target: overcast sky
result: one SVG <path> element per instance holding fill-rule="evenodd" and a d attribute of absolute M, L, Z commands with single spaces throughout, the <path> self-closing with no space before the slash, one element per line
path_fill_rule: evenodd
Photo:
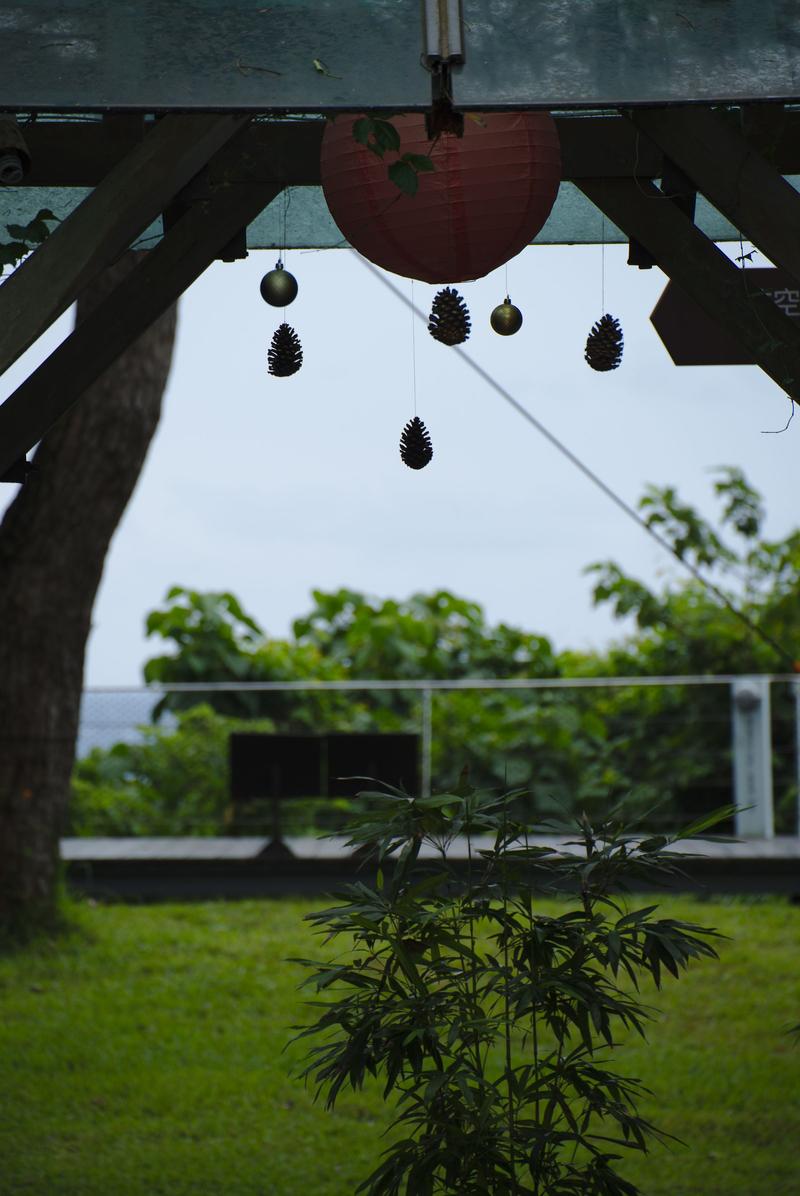
<path fill-rule="evenodd" d="M 349 587 L 396 599 L 443 586 L 483 604 L 491 621 L 507 621 L 551 636 L 557 648 L 600 646 L 625 632 L 605 611 L 593 609 L 586 564 L 609 557 L 650 583 L 674 568 L 668 557 L 449 349 L 433 341 L 420 323 L 416 327 L 417 409 L 433 438 L 434 459 L 424 471 L 411 471 L 400 462 L 398 444 L 403 424 L 414 414 L 410 312 L 350 250 L 290 251 L 286 263 L 299 280 L 299 296 L 286 315 L 304 343 L 304 365 L 292 379 L 267 375 L 266 350 L 282 313 L 261 301 L 258 283 L 277 255 L 259 250 L 243 262 L 213 265 L 181 300 L 177 343 L 161 425 L 133 499 L 114 539 L 96 605 L 86 667 L 87 685 L 137 684 L 143 661 L 161 647 L 144 639 L 144 618 L 172 585 L 231 590 L 271 635 L 285 636 L 293 618 L 309 609 L 311 589 Z M 625 354 L 619 370 L 595 374 L 582 360 L 586 334 L 602 312 L 600 247 L 532 247 L 508 265 L 510 295 L 525 313 L 521 333 L 502 339 L 489 328 L 489 313 L 504 296 L 503 270 L 459 288 L 472 311 L 473 331 L 465 350 L 626 500 L 634 504 L 646 483 L 675 484 L 684 496 L 712 515 L 711 468 L 721 464 L 738 464 L 767 499 L 769 533 L 780 536 L 796 525 L 795 497 L 800 419 L 783 435 L 762 435 L 786 424 L 789 399 L 756 368 L 674 368 L 648 319 L 666 280 L 659 270 L 640 271 L 625 265 L 626 247 L 606 248 L 605 306 L 624 326 Z M 70 327 L 67 317 L 3 379 L 3 398 Z M 426 314 L 437 288 L 415 283 L 414 300 Z M 387 275 L 408 297 L 409 281 Z M 6 486 L 0 496 L 2 509 L 17 487 Z"/>

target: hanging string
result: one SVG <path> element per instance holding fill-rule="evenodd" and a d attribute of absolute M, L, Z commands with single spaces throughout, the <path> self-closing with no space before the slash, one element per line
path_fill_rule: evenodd
<path fill-rule="evenodd" d="M 748 299 L 752 299 L 753 295 L 749 288 L 749 283 L 746 272 L 748 263 L 752 265 L 753 253 L 757 251 L 751 242 L 751 250 L 746 253 L 744 249 L 744 242 L 741 230 L 739 230 L 739 242 L 740 254 L 736 259 L 740 266 L 743 288 Z M 761 430 L 761 434 L 781 434 L 787 431 L 795 415 L 796 403 L 792 396 L 787 394 L 790 405 L 790 414 L 784 426 L 776 429 Z M 764 324 L 756 305 L 751 303 L 751 309 L 767 338 L 771 335 Z"/>
<path fill-rule="evenodd" d="M 412 380 L 413 398 L 414 416 L 417 417 L 417 396 L 416 373 L 415 331 L 416 319 L 415 320 L 414 290 L 414 281 L 412 278 L 411 283 L 411 321 L 412 343 Z"/>
<path fill-rule="evenodd" d="M 284 188 L 283 193 L 283 218 L 282 241 L 282 260 L 285 261 L 287 242 L 287 220 L 289 201 L 289 192 L 288 188 Z"/>
<path fill-rule="evenodd" d="M 732 614 L 749 632 L 771 648 L 786 666 L 788 672 L 795 672 L 795 658 L 785 647 L 757 624 L 728 597 L 721 589 L 675 549 L 668 539 L 647 522 L 645 518 L 617 493 L 546 427 L 472 357 L 468 356 L 460 346 L 456 346 L 450 351 L 463 359 L 466 365 L 471 369 L 594 485 L 649 536 L 678 561 L 679 565 L 690 573 L 708 592 L 713 593 Z M 361 264 L 367 269 L 402 302 L 409 303 L 402 292 L 366 259 L 358 258 Z M 412 305 L 412 319 L 416 316 Z"/>
<path fill-rule="evenodd" d="M 601 216 L 601 313 L 605 313 L 605 221 L 604 212 Z"/>
<path fill-rule="evenodd" d="M 508 264 L 506 261 L 505 266 L 505 296 L 507 297 L 509 296 L 508 279 Z"/>
<path fill-rule="evenodd" d="M 290 189 L 284 186 L 283 193 L 283 204 L 282 237 L 281 263 L 285 265 L 287 246 L 287 219 L 290 200 Z M 286 323 L 286 306 L 284 303 L 283 310 L 283 322 Z"/>

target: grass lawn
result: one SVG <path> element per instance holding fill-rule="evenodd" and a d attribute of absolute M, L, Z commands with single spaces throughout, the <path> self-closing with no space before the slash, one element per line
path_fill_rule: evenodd
<path fill-rule="evenodd" d="M 311 902 L 280 901 L 139 907 L 79 906 L 72 935 L 0 960 L 0 1195 L 14 1196 L 348 1196 L 376 1163 L 387 1115 L 376 1092 L 344 1097 L 334 1114 L 325 1113 L 290 1075 L 299 1053 L 282 1053 L 290 1024 L 304 1019 L 296 968 L 283 962 L 287 956 L 318 953 L 302 918 Z M 800 1191 L 800 1053 L 782 1031 L 800 1020 L 800 907 L 781 902 L 663 900 L 662 913 L 715 926 L 733 939 L 721 946 L 721 962 L 704 962 L 653 1000 L 663 1012 L 647 1047 L 631 1044 L 620 1052 L 619 1069 L 640 1077 L 657 1094 L 643 1113 L 688 1143 L 691 1150 L 657 1148 L 645 1160 L 633 1157 L 625 1172 L 649 1196 L 789 1196 Z"/>

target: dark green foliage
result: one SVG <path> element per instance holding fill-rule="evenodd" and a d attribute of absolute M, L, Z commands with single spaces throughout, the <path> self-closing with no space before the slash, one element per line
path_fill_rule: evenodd
<path fill-rule="evenodd" d="M 199 705 L 180 715 L 177 729 L 143 726 L 141 743 L 119 743 L 109 750 L 95 749 L 75 766 L 70 814 L 70 834 L 91 836 L 225 835 L 230 817 L 228 806 L 228 743 L 231 732 L 243 729 L 273 731 L 275 725 L 265 720 L 243 722 L 217 715 L 208 705 Z"/>
<path fill-rule="evenodd" d="M 306 679 L 341 679 L 345 674 L 336 661 L 329 661 L 311 644 L 298 644 L 269 638 L 230 592 L 200 592 L 175 585 L 167 592 L 165 608 L 151 611 L 146 620 L 147 635 L 161 637 L 174 651 L 151 658 L 144 666 L 144 681 L 162 685 L 203 682 L 241 684 L 265 681 L 296 681 Z M 209 690 L 207 694 L 177 691 L 166 694 L 156 707 L 156 718 L 168 710 L 175 712 L 190 710 L 202 700 L 222 715 L 235 718 L 272 718 L 284 731 L 303 731 L 331 723 L 331 729 L 348 729 L 340 724 L 350 707 L 342 695 L 327 693 L 284 694 L 242 690 Z"/>
<path fill-rule="evenodd" d="M 603 653 L 555 652 L 547 638 L 504 624 L 490 625 L 479 605 L 442 590 L 401 600 L 376 599 L 354 590 L 313 591 L 313 609 L 295 621 L 289 640 L 270 638 L 232 595 L 172 588 L 164 607 L 148 616 L 148 633 L 162 637 L 169 649 L 146 664 L 147 682 L 247 682 L 389 678 L 398 680 L 626 676 L 775 672 L 789 667 L 770 645 L 747 630 L 718 595 L 683 577 L 678 564 L 661 589 L 651 588 L 609 560 L 593 565 L 595 603 L 609 603 L 616 616 L 636 620 L 632 635 Z M 730 798 L 730 698 L 726 685 L 687 687 L 678 684 L 641 689 L 461 690 L 433 694 L 433 777 L 437 785 L 464 762 L 477 786 L 524 786 L 528 813 L 547 814 L 557 808 L 595 812 L 635 791 L 641 827 L 670 828 Z M 648 487 L 639 509 L 686 561 L 699 567 L 758 626 L 800 658 L 800 530 L 774 541 L 762 536 L 762 501 L 738 469 L 722 469 L 713 486 L 723 508 L 717 525 L 705 519 L 670 488 Z M 284 693 L 210 691 L 206 694 L 172 692 L 159 707 L 179 712 L 206 700 L 221 716 L 272 719 L 278 731 L 419 731 L 420 697 L 411 691 L 339 693 L 302 692 Z M 787 683 L 774 684 L 772 698 L 777 830 L 788 834 L 795 830 L 794 707 Z"/>
<path fill-rule="evenodd" d="M 248 664 L 263 634 L 259 626 L 242 608 L 235 596 L 228 592 L 200 592 L 173 585 L 166 594 L 167 608 L 150 611 L 146 619 L 146 635 L 160 637 L 175 647 L 177 651 L 149 659 L 144 666 L 144 682 L 161 684 L 206 681 L 214 682 L 252 679 Z M 215 708 L 224 714 L 243 715 L 255 713 L 246 696 L 236 694 L 234 699 L 224 694 L 215 699 Z M 167 706 L 173 710 L 186 709 L 197 702 L 196 696 L 173 694 L 157 706 L 157 717 Z"/>
<path fill-rule="evenodd" d="M 351 844 L 369 852 L 379 867 L 376 891 L 361 882 L 345 889 L 335 907 L 306 915 L 326 940 L 344 938 L 334 958 L 295 961 L 311 972 L 305 985 L 318 995 L 314 1024 L 297 1028 L 299 1039 L 313 1038 L 301 1073 L 331 1109 L 344 1088 L 360 1089 L 369 1075 L 382 1081 L 384 1098 L 396 1097 L 395 1138 L 359 1191 L 371 1196 L 632 1196 L 639 1191 L 615 1170 L 621 1150 L 647 1151 L 648 1141 L 669 1138 L 637 1111 L 645 1089 L 638 1080 L 613 1071 L 608 1063 L 619 1035 L 632 1031 L 643 1036 L 653 1013 L 638 994 L 641 981 L 648 978 L 659 988 L 666 972 L 675 977 L 695 959 L 716 956 L 711 929 L 656 915 L 657 905 L 626 907 L 617 895 L 629 881 L 669 877 L 679 866 L 671 844 L 713 824 L 726 810 L 674 836 L 643 839 L 626 833 L 615 819 L 594 827 L 585 815 L 572 826 L 575 853 L 559 853 L 530 839 L 534 828 L 512 816 L 518 795 L 490 796 L 461 786 L 457 792 L 417 800 L 394 790 L 362 794 L 367 812 L 353 826 Z M 573 892 L 573 905 L 556 916 L 540 911 L 538 893 Z M 450 851 L 456 841 L 466 842 L 469 862 L 466 877 L 454 869 Z"/>
<path fill-rule="evenodd" d="M 395 125 L 384 117 L 366 115 L 356 120 L 353 125 L 353 137 L 358 143 L 363 145 L 378 157 L 382 159 L 387 152 L 399 154 L 396 160 L 387 167 L 387 176 L 402 193 L 411 196 L 416 194 L 419 184 L 418 174 L 434 171 L 435 167 L 429 156 L 410 153 L 400 153 L 401 145 L 401 138 Z"/>
<path fill-rule="evenodd" d="M 764 538 L 762 499 L 736 467 L 720 469 L 713 489 L 723 505 L 718 527 L 714 527 L 670 488 L 648 487 L 639 505 L 646 521 L 668 539 L 679 556 L 700 570 L 720 590 L 718 595 L 676 569 L 661 590 L 652 589 L 625 573 L 615 561 L 598 562 L 588 568 L 595 576 L 594 603 L 608 603 L 617 617 L 634 617 L 637 631 L 602 657 L 574 661 L 577 668 L 608 675 L 754 674 L 792 671 L 792 660 L 800 657 L 800 531 L 794 529 L 783 541 Z M 622 735 L 620 719 L 626 717 L 626 786 L 632 778 L 651 777 L 665 804 L 664 813 L 690 812 L 710 789 L 729 786 L 730 730 L 728 694 L 720 687 L 699 687 L 692 691 L 670 688 L 645 694 L 622 693 L 602 710 L 608 743 Z M 793 772 L 794 712 L 788 684 L 772 686 L 773 743 L 777 825 L 782 834 L 795 830 L 796 781 Z M 769 638 L 760 638 L 736 617 L 724 597 Z M 664 744 L 657 730 L 668 727 L 669 742 Z"/>

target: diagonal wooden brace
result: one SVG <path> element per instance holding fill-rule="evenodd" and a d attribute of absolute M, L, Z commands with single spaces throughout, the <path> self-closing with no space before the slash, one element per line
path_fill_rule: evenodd
<path fill-rule="evenodd" d="M 770 259 L 800 282 L 800 195 L 765 158 L 753 147 L 732 122 L 709 109 L 695 106 L 632 109 L 628 114 L 630 120 L 676 164 L 719 211 Z"/>
<path fill-rule="evenodd" d="M 741 270 L 711 241 L 653 184 L 644 180 L 596 178 L 578 180 L 580 188 L 608 218 L 629 236 L 641 242 L 653 256 L 661 269 L 703 308 L 746 346 L 754 361 L 795 401 L 800 401 L 800 331 L 769 297 L 749 284 L 746 270 Z"/>
<path fill-rule="evenodd" d="M 181 188 L 203 168 L 212 156 L 248 121 L 238 115 L 198 114 L 164 117 L 150 133 L 120 161 L 79 206 L 23 264 L 0 286 L 0 375 L 73 303 L 80 291 L 100 270 L 117 258 L 158 215 Z"/>
<path fill-rule="evenodd" d="M 226 181 L 224 177 L 211 190 L 209 197 L 195 204 L 113 292 L 0 407 L 0 477 L 26 454 L 115 359 L 181 295 L 243 227 L 251 222 L 282 189 L 280 184 L 241 180 L 232 185 Z M 226 160 L 240 166 L 244 145 L 240 133 L 225 152 Z"/>

